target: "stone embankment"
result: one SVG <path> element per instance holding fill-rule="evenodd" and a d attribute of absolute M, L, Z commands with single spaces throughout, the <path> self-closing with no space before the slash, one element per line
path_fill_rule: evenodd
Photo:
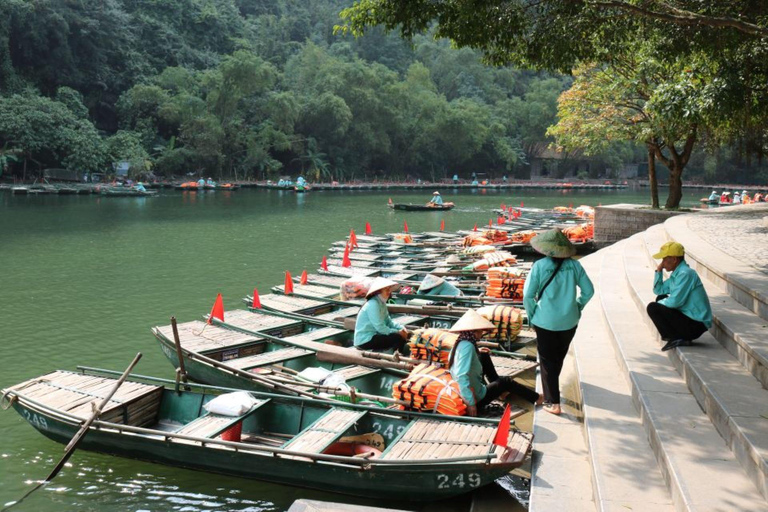
<path fill-rule="evenodd" d="M 762 221 L 768 213 L 768 205 L 747 205 L 676 216 L 581 260 L 596 285 L 596 295 L 585 310 L 564 371 L 565 414 L 559 418 L 537 410 L 535 421 L 536 440 L 530 510 L 534 512 L 553 511 L 749 511 L 768 510 L 768 289 L 768 228 Z M 651 288 L 656 263 L 650 256 L 667 240 L 676 240 L 686 247 L 688 263 L 699 272 L 710 297 L 715 325 L 692 346 L 661 353 L 659 336 L 645 312 L 645 305 L 655 299 Z"/>

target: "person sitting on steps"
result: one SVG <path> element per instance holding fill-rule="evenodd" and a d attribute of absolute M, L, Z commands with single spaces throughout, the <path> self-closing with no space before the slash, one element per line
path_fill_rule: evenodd
<path fill-rule="evenodd" d="M 712 313 L 707 294 L 698 275 L 685 261 L 685 249 L 680 243 L 668 242 L 661 246 L 660 251 L 653 255 L 653 259 L 661 259 L 654 276 L 653 292 L 657 295 L 656 301 L 647 305 L 647 312 L 665 342 L 662 351 L 666 351 L 676 347 L 688 346 L 712 326 Z M 668 279 L 664 280 L 663 271 L 665 270 L 671 273 Z"/>

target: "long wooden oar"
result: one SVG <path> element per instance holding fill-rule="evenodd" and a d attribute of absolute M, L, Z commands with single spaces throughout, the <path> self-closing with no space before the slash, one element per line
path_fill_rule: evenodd
<path fill-rule="evenodd" d="M 29 491 L 19 500 L 8 504 L 1 510 L 3 512 L 20 503 L 37 490 L 51 482 L 64 466 L 74 452 L 80 442 L 85 436 L 93 422 L 98 419 L 103 409 L 124 382 L 143 355 L 139 352 L 106 396 L 94 409 L 92 414 L 84 423 L 65 448 L 65 454 L 44 481 L 39 483 Z"/>

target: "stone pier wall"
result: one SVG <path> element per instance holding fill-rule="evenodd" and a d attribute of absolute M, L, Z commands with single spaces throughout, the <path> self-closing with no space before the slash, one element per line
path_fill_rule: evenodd
<path fill-rule="evenodd" d="M 656 224 L 662 223 L 670 217 L 691 212 L 681 212 L 658 210 L 653 210 L 644 205 L 626 204 L 614 204 L 616 205 L 599 206 L 595 208 L 594 238 L 598 248 L 602 248 L 641 232 Z"/>

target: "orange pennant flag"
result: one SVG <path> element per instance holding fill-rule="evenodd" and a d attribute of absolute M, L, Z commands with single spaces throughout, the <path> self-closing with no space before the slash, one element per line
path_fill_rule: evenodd
<path fill-rule="evenodd" d="M 302 285 L 306 285 L 308 282 L 308 277 L 307 272 L 308 271 L 304 270 L 301 275 L 300 280 L 300 284 Z"/>
<path fill-rule="evenodd" d="M 291 275 L 289 271 L 286 271 L 285 274 L 284 293 L 287 294 L 292 294 L 294 291 L 293 287 L 293 283 Z"/>
<path fill-rule="evenodd" d="M 473 231 L 477 232 L 478 231 L 478 227 L 476 222 L 474 225 Z"/>
<path fill-rule="evenodd" d="M 496 433 L 494 437 L 493 444 L 499 446 L 506 447 L 508 442 L 509 433 L 510 427 L 510 421 L 511 411 L 510 406 L 511 405 L 507 404 L 504 412 L 498 425 Z"/>
<path fill-rule="evenodd" d="M 441 232 L 445 230 L 445 221 L 443 220 L 441 220 L 440 226 L 440 230 Z"/>
<path fill-rule="evenodd" d="M 213 318 L 216 318 L 222 322 L 224 321 L 224 312 L 223 301 L 221 293 L 219 293 L 215 301 L 208 319 L 208 324 L 212 324 Z"/>
<path fill-rule="evenodd" d="M 351 228 L 349 239 L 349 241 L 351 248 L 358 247 L 356 235 L 353 228 L 352 230 Z"/>
<path fill-rule="evenodd" d="M 491 228 L 492 228 L 492 219 L 489 219 L 488 227 Z"/>
<path fill-rule="evenodd" d="M 369 222 L 366 222 L 365 227 L 365 234 L 367 235 L 371 235 L 372 233 L 372 231 L 371 226 Z"/>
<path fill-rule="evenodd" d="M 321 269 L 325 271 L 328 271 L 327 259 L 325 255 L 324 254 L 321 263 Z"/>
<path fill-rule="evenodd" d="M 409 232 L 408 228 L 407 221 L 404 221 L 404 232 L 407 233 Z"/>
<path fill-rule="evenodd" d="M 520 206 L 521 208 L 524 207 L 524 203 L 525 202 L 521 201 Z"/>
<path fill-rule="evenodd" d="M 345 245 L 345 250 L 342 261 L 342 267 L 346 268 L 351 267 L 351 261 L 349 257 L 349 251 L 350 253 L 349 245 Z"/>
<path fill-rule="evenodd" d="M 256 288 L 254 288 L 252 306 L 250 306 L 254 309 L 260 309 L 262 308 L 258 291 Z"/>

